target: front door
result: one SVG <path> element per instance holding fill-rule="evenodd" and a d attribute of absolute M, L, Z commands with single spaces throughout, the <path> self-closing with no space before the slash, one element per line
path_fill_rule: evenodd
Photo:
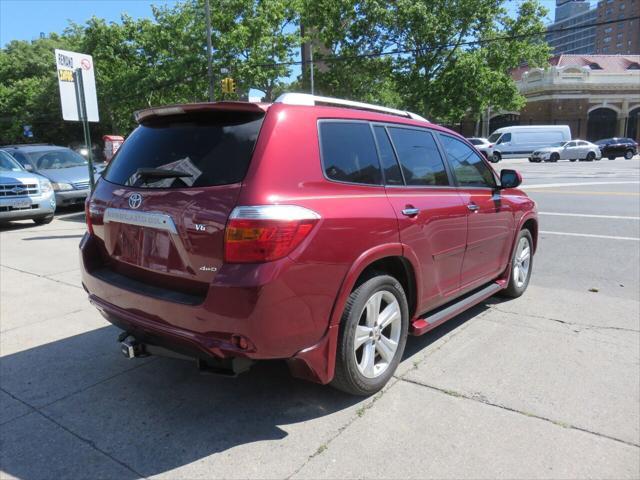
<path fill-rule="evenodd" d="M 466 242 L 467 209 L 451 180 L 439 151 L 434 135 L 429 130 L 407 127 L 375 125 L 374 130 L 385 177 L 387 196 L 397 215 L 401 242 L 417 256 L 423 281 L 422 291 L 418 293 L 418 308 L 421 313 L 443 303 L 458 291 Z"/>
<path fill-rule="evenodd" d="M 567 143 L 560 151 L 560 158 L 565 160 L 568 159 L 579 159 L 584 157 L 581 154 L 580 149 L 575 141 Z"/>
<path fill-rule="evenodd" d="M 461 271 L 461 289 L 469 289 L 497 278 L 506 268 L 509 258 L 514 225 L 513 210 L 509 201 L 501 196 L 493 170 L 475 151 L 462 141 L 450 135 L 440 134 L 440 139 L 452 172 L 456 180 L 460 195 L 467 211 L 467 235 L 466 248 Z"/>

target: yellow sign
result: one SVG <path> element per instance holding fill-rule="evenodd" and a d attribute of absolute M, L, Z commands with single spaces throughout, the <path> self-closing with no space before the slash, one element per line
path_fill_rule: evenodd
<path fill-rule="evenodd" d="M 60 81 L 69 82 L 74 82 L 73 74 L 73 70 L 66 70 L 60 69 L 59 71 L 58 69 L 59 79 Z"/>

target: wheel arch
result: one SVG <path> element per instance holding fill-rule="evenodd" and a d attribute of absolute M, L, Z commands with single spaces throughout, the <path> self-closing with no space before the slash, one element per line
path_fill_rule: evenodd
<path fill-rule="evenodd" d="M 533 249 L 535 254 L 538 244 L 538 223 L 537 218 L 533 217 L 534 216 L 530 216 L 525 218 L 521 222 L 519 229 L 518 227 L 518 232 L 523 229 L 528 229 L 531 233 L 532 238 L 533 242 Z"/>
<path fill-rule="evenodd" d="M 352 264 L 343 280 L 334 304 L 327 331 L 321 340 L 315 345 L 299 352 L 293 357 L 288 360 L 289 368 L 293 376 L 323 384 L 329 383 L 333 379 L 335 368 L 337 342 L 342 315 L 349 296 L 358 283 L 368 277 L 370 271 L 380 271 L 405 277 L 398 279 L 405 289 L 410 307 L 415 309 L 421 285 L 421 280 L 418 267 L 419 263 L 412 251 L 399 243 L 391 243 L 377 246 L 361 254 Z M 413 313 L 410 313 L 410 321 Z M 411 307 L 413 301 L 415 306 Z"/>

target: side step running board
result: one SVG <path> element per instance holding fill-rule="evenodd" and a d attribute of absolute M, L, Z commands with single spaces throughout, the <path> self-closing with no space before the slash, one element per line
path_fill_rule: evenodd
<path fill-rule="evenodd" d="M 469 295 L 465 296 L 451 304 L 439 310 L 437 310 L 413 321 L 411 325 L 411 335 L 422 335 L 436 326 L 446 321 L 495 294 L 503 288 L 499 283 L 492 283 Z"/>

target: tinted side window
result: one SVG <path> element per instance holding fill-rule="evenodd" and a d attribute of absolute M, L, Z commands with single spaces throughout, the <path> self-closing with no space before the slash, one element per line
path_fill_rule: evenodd
<path fill-rule="evenodd" d="M 511 141 L 512 137 L 511 133 L 505 133 L 500 140 L 499 144 L 500 143 L 506 143 Z"/>
<path fill-rule="evenodd" d="M 444 164 L 439 152 L 432 134 L 424 131 L 402 128 L 388 128 L 399 158 L 407 185 L 439 185 L 444 186 L 449 185 L 449 181 Z"/>
<path fill-rule="evenodd" d="M 403 185 L 403 180 L 399 165 L 396 158 L 393 148 L 384 127 L 380 126 L 375 126 L 374 130 L 379 149 L 380 159 L 384 173 L 385 181 L 386 185 Z"/>
<path fill-rule="evenodd" d="M 382 185 L 382 177 L 376 149 L 371 129 L 368 123 L 352 122 L 340 122 L 322 121 L 319 128 L 321 152 L 324 171 L 329 179 L 346 182 Z"/>
<path fill-rule="evenodd" d="M 491 170 L 477 154 L 467 145 L 458 139 L 445 135 L 440 135 L 441 139 L 450 164 L 457 180 L 461 186 L 492 187 L 496 186 L 495 178 Z"/>

